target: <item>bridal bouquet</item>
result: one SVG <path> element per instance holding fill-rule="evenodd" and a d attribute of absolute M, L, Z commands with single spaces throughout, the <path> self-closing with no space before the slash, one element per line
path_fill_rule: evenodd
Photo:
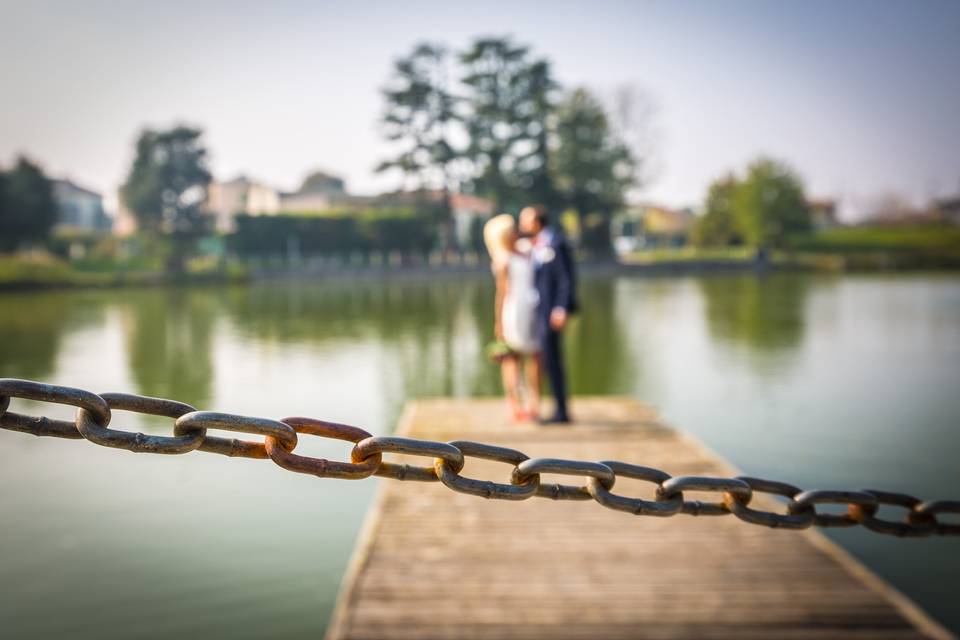
<path fill-rule="evenodd" d="M 513 355 L 513 350 L 502 340 L 494 340 L 486 346 L 485 351 L 488 358 L 491 362 L 498 363 L 504 359 Z"/>

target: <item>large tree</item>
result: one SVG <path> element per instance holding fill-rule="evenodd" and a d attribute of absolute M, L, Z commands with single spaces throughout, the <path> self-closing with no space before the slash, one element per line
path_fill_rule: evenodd
<path fill-rule="evenodd" d="M 549 203 L 556 198 L 548 168 L 548 133 L 553 97 L 556 87 L 549 64 L 542 60 L 530 60 L 528 47 L 514 44 L 509 38 L 479 38 L 460 57 L 465 72 L 462 81 L 467 89 L 466 127 L 470 142 L 465 155 L 473 164 L 475 190 L 493 199 L 497 210 L 538 200 Z"/>
<path fill-rule="evenodd" d="M 743 239 L 734 210 L 734 203 L 737 192 L 741 185 L 734 175 L 730 174 L 713 182 L 709 188 L 704 213 L 696 222 L 693 232 L 693 239 L 695 244 L 702 247 L 711 246 L 726 246 L 742 244 Z"/>
<path fill-rule="evenodd" d="M 57 218 L 57 209 L 50 180 L 45 176 L 41 168 L 21 156 L 12 170 L 0 171 L 0 250 L 11 251 L 28 244 L 45 240 L 48 236 Z"/>
<path fill-rule="evenodd" d="M 444 46 L 428 43 L 419 43 L 408 56 L 396 60 L 389 84 L 383 91 L 386 107 L 382 120 L 386 137 L 399 148 L 397 155 L 383 162 L 377 167 L 378 171 L 399 170 L 421 190 L 440 189 L 442 194 L 441 206 L 429 208 L 438 213 L 442 241 L 449 247 L 452 235 L 451 207 L 449 194 L 452 180 L 452 163 L 456 160 L 457 154 L 451 142 L 452 129 L 457 121 L 456 107 L 457 100 L 448 87 L 448 55 Z"/>
<path fill-rule="evenodd" d="M 518 188 L 528 203 L 534 202 L 547 205 L 552 210 L 562 205 L 562 198 L 557 188 L 550 168 L 551 134 L 556 108 L 556 95 L 560 86 L 554 81 L 549 63 L 543 60 L 532 62 L 523 72 L 521 78 L 526 104 L 522 109 L 526 139 L 519 142 L 516 151 L 517 158 L 514 171 Z"/>
<path fill-rule="evenodd" d="M 789 235 L 807 231 L 811 228 L 811 219 L 801 180 L 787 164 L 763 157 L 748 166 L 746 178 L 736 190 L 733 201 L 733 209 L 737 224 L 747 245 L 760 249 L 780 247 Z"/>
<path fill-rule="evenodd" d="M 623 204 L 626 192 L 634 182 L 634 160 L 628 148 L 613 132 L 604 108 L 589 92 L 581 88 L 572 92 L 560 106 L 557 113 L 556 130 L 557 145 L 552 157 L 551 166 L 558 186 L 567 204 L 576 211 L 580 222 L 582 244 L 595 251 L 610 252 L 609 223 L 613 213 Z"/>
<path fill-rule="evenodd" d="M 144 130 L 136 143 L 136 156 L 127 178 L 121 189 L 122 200 L 135 217 L 139 229 L 147 233 L 167 235 L 172 241 L 167 266 L 171 271 L 182 271 L 198 237 L 209 230 L 210 218 L 202 210 L 211 176 L 207 166 L 207 151 L 202 142 L 202 130 L 179 126 L 164 131 Z"/>

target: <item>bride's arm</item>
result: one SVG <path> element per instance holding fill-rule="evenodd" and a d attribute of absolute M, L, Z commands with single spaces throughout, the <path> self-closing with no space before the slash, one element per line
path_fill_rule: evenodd
<path fill-rule="evenodd" d="M 494 330 L 496 339 L 503 339 L 502 326 L 502 310 L 503 304 L 509 285 L 509 283 L 506 264 L 496 266 L 494 271 L 495 275 L 496 290 L 495 299 L 495 325 Z"/>

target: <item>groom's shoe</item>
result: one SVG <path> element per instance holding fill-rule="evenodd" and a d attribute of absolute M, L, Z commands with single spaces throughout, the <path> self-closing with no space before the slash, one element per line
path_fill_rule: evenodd
<path fill-rule="evenodd" d="M 548 419 L 544 419 L 540 421 L 540 425 L 547 426 L 570 425 L 571 421 L 568 415 L 556 414 Z"/>

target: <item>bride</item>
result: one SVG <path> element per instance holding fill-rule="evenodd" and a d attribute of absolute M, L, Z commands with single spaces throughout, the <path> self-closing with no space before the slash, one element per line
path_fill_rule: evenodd
<path fill-rule="evenodd" d="M 535 330 L 535 314 L 539 296 L 534 285 L 533 265 L 530 256 L 518 249 L 518 235 L 515 219 L 508 214 L 501 214 L 489 220 L 484 227 L 484 240 L 490 254 L 496 285 L 495 310 L 495 337 L 507 345 L 509 351 L 501 360 L 502 381 L 511 413 L 516 421 L 537 420 L 539 415 L 541 376 L 540 347 Z M 524 374 L 521 381 L 521 370 Z"/>

